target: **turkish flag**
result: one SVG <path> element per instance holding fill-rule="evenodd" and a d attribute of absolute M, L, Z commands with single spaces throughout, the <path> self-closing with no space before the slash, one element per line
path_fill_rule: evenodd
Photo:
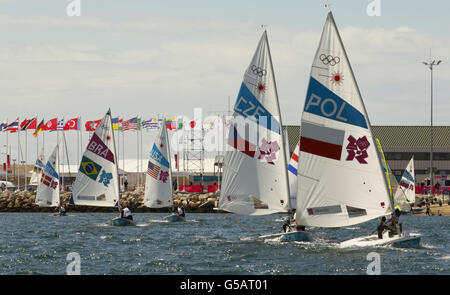
<path fill-rule="evenodd" d="M 100 123 L 101 121 L 101 119 L 94 121 L 88 121 L 85 123 L 86 131 L 95 131 L 95 130 Z"/>
<path fill-rule="evenodd" d="M 43 129 L 44 131 L 51 130 L 57 130 L 57 118 L 53 118 L 55 119 L 52 119 L 46 122 Z"/>
<path fill-rule="evenodd" d="M 68 120 L 65 125 L 64 124 L 63 130 L 79 130 L 78 122 L 78 118 L 75 118 Z"/>
<path fill-rule="evenodd" d="M 194 121 L 192 121 L 189 123 L 191 128 L 194 128 L 196 124 L 196 122 Z"/>

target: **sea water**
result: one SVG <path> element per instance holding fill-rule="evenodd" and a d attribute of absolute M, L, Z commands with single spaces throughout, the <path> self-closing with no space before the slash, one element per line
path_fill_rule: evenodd
<path fill-rule="evenodd" d="M 374 253 L 379 256 L 379 269 L 382 274 L 450 274 L 450 217 L 424 216 L 404 216 L 404 231 L 422 234 L 421 249 L 403 249 L 386 246 L 376 247 L 340 249 L 337 242 L 369 234 L 377 227 L 377 221 L 335 229 L 307 228 L 317 240 L 313 242 L 283 242 L 278 239 L 261 240 L 257 236 L 278 233 L 282 227 L 284 215 L 254 216 L 243 216 L 231 214 L 187 214 L 187 221 L 170 223 L 162 219 L 169 214 L 133 214 L 138 226 L 114 227 L 106 224 L 118 214 L 106 213 L 70 213 L 66 216 L 55 216 L 49 213 L 0 213 L 0 274 L 66 274 L 75 256 L 79 256 L 78 269 L 80 274 L 218 274 L 225 275 L 248 274 L 258 275 L 311 274 L 366 274 L 372 261 L 369 254 Z"/>

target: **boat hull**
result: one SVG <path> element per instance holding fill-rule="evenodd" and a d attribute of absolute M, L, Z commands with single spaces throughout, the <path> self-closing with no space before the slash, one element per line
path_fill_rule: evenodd
<path fill-rule="evenodd" d="M 110 221 L 110 225 L 115 226 L 134 226 L 137 224 L 132 220 L 128 219 L 119 217 L 116 217 Z"/>
<path fill-rule="evenodd" d="M 164 219 L 170 222 L 176 222 L 185 221 L 185 217 L 180 216 L 175 214 L 172 215 L 164 217 Z"/>
<path fill-rule="evenodd" d="M 283 235 L 283 240 L 293 242 L 307 242 L 312 241 L 311 233 L 310 235 L 308 232 L 302 231 L 291 231 L 293 232 L 288 232 Z"/>
<path fill-rule="evenodd" d="M 421 236 L 417 234 L 418 235 L 395 235 L 392 237 L 386 237 L 386 235 L 380 240 L 377 235 L 366 236 L 353 239 L 345 241 L 339 244 L 342 247 L 364 247 L 379 246 L 383 246 L 387 245 L 400 248 L 420 248 L 420 242 Z"/>
<path fill-rule="evenodd" d="M 303 231 L 291 231 L 293 232 L 281 233 L 260 236 L 259 238 L 264 239 L 282 238 L 281 239 L 282 241 L 297 242 L 306 242 L 313 241 L 313 239 L 310 233 Z"/>

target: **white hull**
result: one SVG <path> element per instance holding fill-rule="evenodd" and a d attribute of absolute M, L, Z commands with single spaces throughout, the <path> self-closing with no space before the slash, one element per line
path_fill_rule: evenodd
<path fill-rule="evenodd" d="M 381 246 L 390 245 L 395 247 L 408 248 L 416 248 L 420 246 L 420 241 L 421 235 L 417 234 L 413 234 L 407 235 L 404 234 L 400 235 L 396 235 L 389 237 L 386 232 L 382 239 L 379 239 L 377 235 L 365 236 L 345 241 L 340 243 L 340 247 L 344 248 L 351 247 L 366 247 Z"/>

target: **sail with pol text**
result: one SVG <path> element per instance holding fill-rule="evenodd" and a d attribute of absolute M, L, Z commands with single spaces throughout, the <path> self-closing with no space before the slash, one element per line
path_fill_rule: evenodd
<path fill-rule="evenodd" d="M 239 214 L 252 215 L 258 215 L 289 211 L 289 190 L 287 176 L 285 147 L 281 130 L 282 125 L 279 105 L 267 34 L 266 30 L 262 36 L 249 66 L 246 70 L 234 108 L 233 118 L 230 125 L 224 162 L 223 181 L 219 204 L 219 209 Z"/>
<path fill-rule="evenodd" d="M 297 214 L 297 224 L 321 227 L 338 227 L 361 223 L 391 213 L 393 208 L 385 176 L 365 107 L 346 53 L 331 12 L 330 11 L 324 26 L 320 42 L 313 61 L 308 89 L 301 119 L 300 147 L 298 171 Z"/>
<path fill-rule="evenodd" d="M 144 205 L 151 208 L 156 208 L 169 207 L 173 206 L 172 185 L 169 144 L 166 125 L 166 121 L 162 120 L 162 125 L 157 136 L 150 152 L 146 177 L 144 201 Z"/>
<path fill-rule="evenodd" d="M 99 206 L 106 207 L 113 207 L 118 205 L 119 197 L 119 188 L 115 145 L 110 111 L 109 110 L 96 128 L 82 157 L 77 176 L 74 184 L 71 202 L 77 205 Z"/>

